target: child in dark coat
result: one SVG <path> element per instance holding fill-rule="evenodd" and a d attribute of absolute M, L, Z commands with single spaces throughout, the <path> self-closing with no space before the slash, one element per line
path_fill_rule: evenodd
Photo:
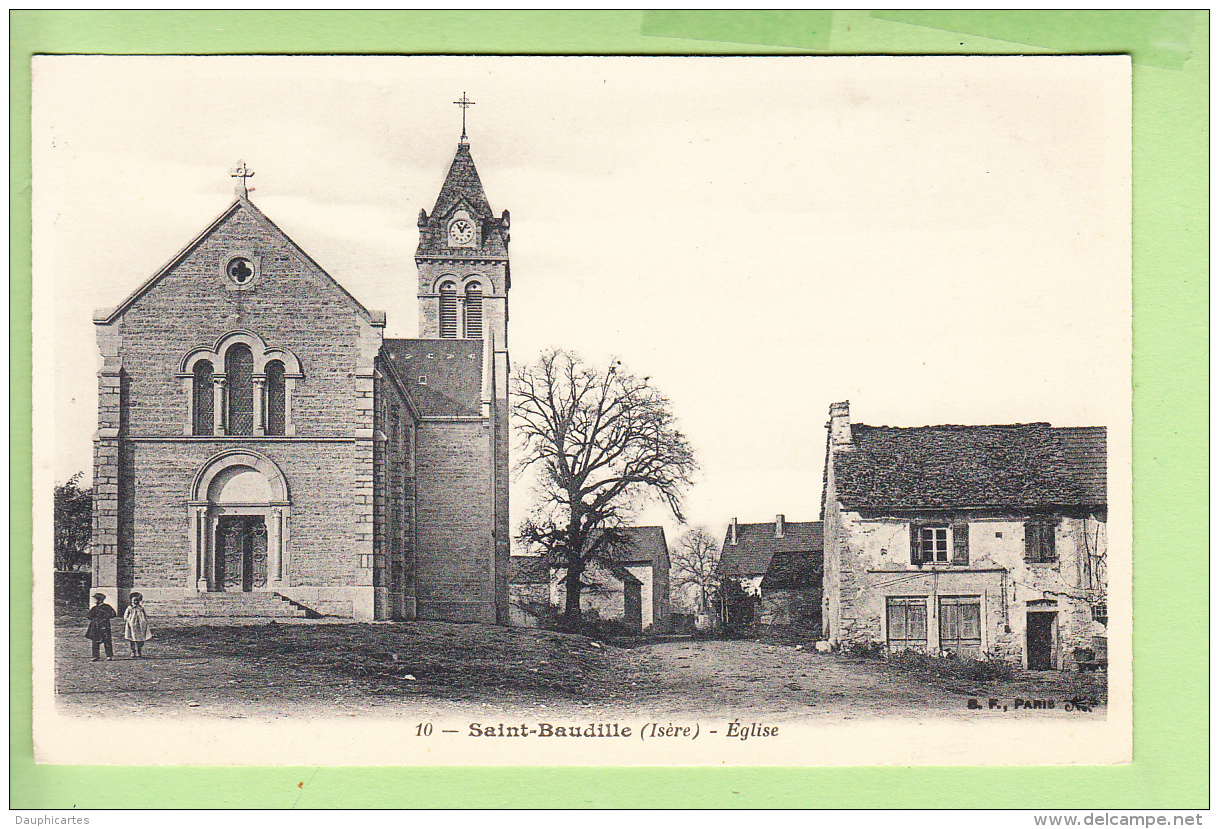
<path fill-rule="evenodd" d="M 98 593 L 94 595 L 95 604 L 88 612 L 87 617 L 89 622 L 85 637 L 92 641 L 92 662 L 100 661 L 100 649 L 104 645 L 108 661 L 113 659 L 113 646 L 110 619 L 115 618 L 117 614 L 111 606 L 105 603 L 106 596 L 102 593 Z"/>

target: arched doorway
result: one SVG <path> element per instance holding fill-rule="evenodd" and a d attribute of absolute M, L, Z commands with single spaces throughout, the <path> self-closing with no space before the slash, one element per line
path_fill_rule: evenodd
<path fill-rule="evenodd" d="M 276 465 L 263 455 L 246 450 L 223 452 L 206 463 L 195 479 L 191 500 L 192 540 L 191 570 L 198 592 L 251 592 L 277 589 L 285 583 L 288 565 L 285 554 L 290 504 L 285 478 Z"/>

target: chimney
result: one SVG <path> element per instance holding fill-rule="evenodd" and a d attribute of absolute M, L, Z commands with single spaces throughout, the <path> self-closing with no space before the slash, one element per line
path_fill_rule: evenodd
<path fill-rule="evenodd" d="M 831 404 L 829 411 L 830 417 L 829 425 L 831 446 L 836 448 L 841 447 L 848 447 L 852 444 L 849 405 L 849 401 L 844 401 Z"/>
<path fill-rule="evenodd" d="M 785 526 L 785 516 L 782 514 L 777 514 L 775 520 L 775 538 L 780 539 L 784 538 Z"/>
<path fill-rule="evenodd" d="M 737 518 L 733 516 L 730 526 L 730 544 L 735 546 L 738 542 L 738 529 Z"/>

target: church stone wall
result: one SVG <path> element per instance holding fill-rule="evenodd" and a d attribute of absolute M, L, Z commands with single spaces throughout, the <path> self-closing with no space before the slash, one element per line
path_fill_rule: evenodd
<path fill-rule="evenodd" d="M 491 453 L 491 433 L 483 421 L 424 421 L 419 425 L 416 445 L 417 527 L 416 592 L 419 617 L 488 622 L 497 622 L 497 609 L 491 576 L 495 567 Z"/>
<path fill-rule="evenodd" d="M 263 441 L 252 447 L 278 465 L 288 483 L 291 505 L 286 522 L 289 533 L 285 547 L 287 587 L 328 587 L 353 585 L 356 567 L 352 464 L 353 443 Z M 190 524 L 188 506 L 192 481 L 200 468 L 217 452 L 234 447 L 231 442 L 193 441 L 189 443 L 138 442 L 125 444 L 123 466 L 131 483 L 130 497 L 124 497 L 124 546 L 121 563 L 131 567 L 132 579 L 123 586 L 141 589 L 162 587 L 189 588 Z"/>
<path fill-rule="evenodd" d="M 268 233 L 257 219 L 241 208 L 125 312 L 121 321 L 123 368 L 130 379 L 129 424 L 132 435 L 181 435 L 189 417 L 182 380 L 176 376 L 182 359 L 197 345 L 211 346 L 221 335 L 239 329 L 254 331 L 271 347 L 286 347 L 300 358 L 304 378 L 297 381 L 293 396 L 292 419 L 300 436 L 350 436 L 356 414 L 351 382 L 357 359 L 356 313 L 344 297 L 320 279 L 292 247 Z M 222 269 L 229 256 L 239 252 L 259 259 L 261 273 L 256 286 L 248 292 L 226 289 Z"/>

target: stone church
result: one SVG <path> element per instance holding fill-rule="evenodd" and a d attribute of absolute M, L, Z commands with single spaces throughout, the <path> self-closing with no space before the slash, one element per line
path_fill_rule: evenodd
<path fill-rule="evenodd" d="M 508 370 L 509 213 L 492 213 L 464 132 L 431 214 L 419 211 L 417 256 L 419 339 L 386 339 L 386 312 L 367 309 L 250 201 L 244 164 L 235 169 L 236 198 L 216 219 L 118 306 L 94 314 L 101 367 L 94 472 L 93 587 L 121 606 L 138 590 L 153 614 L 234 616 L 323 615 L 365 620 L 417 618 L 506 623 L 508 616 Z"/>

